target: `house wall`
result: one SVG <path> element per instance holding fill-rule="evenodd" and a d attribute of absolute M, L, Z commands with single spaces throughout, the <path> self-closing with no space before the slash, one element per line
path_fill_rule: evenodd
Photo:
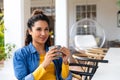
<path fill-rule="evenodd" d="M 97 3 L 98 6 L 97 11 L 97 18 L 98 16 L 97 21 L 99 21 L 99 24 L 100 22 L 103 27 L 104 27 L 107 37 L 108 40 L 114 40 L 119 39 L 120 41 L 120 27 L 117 27 L 117 13 L 119 9 L 116 3 L 118 1 L 116 0 L 99 0 Z"/>
<path fill-rule="evenodd" d="M 34 7 L 37 6 L 50 6 L 52 2 L 52 0 L 39 0 L 41 1 L 37 0 L 32 0 L 31 6 L 33 7 L 34 5 Z"/>
<path fill-rule="evenodd" d="M 117 13 L 119 9 L 116 2 L 118 1 L 116 0 L 88 0 L 87 3 L 90 4 L 97 4 L 97 22 L 104 28 L 106 35 L 106 39 L 109 40 L 114 40 L 119 39 L 120 41 L 120 28 L 118 27 L 117 26 Z M 71 0 L 69 3 L 69 8 L 70 6 L 69 11 L 69 24 L 70 30 L 72 26 L 75 22 L 75 6 L 81 4 L 86 4 L 86 1 L 84 0 Z"/>
<path fill-rule="evenodd" d="M 4 2 L 0 1 L 0 8 L 3 8 L 3 3 Z"/>
<path fill-rule="evenodd" d="M 0 8 L 3 8 L 3 6 L 1 2 L 0 4 Z"/>
<path fill-rule="evenodd" d="M 117 13 L 119 9 L 116 3 L 118 1 L 116 0 L 88 0 L 87 3 L 90 4 L 97 4 L 97 21 L 100 25 L 101 24 L 105 31 L 107 40 L 114 40 L 119 39 L 120 41 L 120 28 L 118 27 L 117 26 Z M 68 7 L 69 11 L 68 9 L 69 13 L 68 11 L 69 19 L 69 32 L 72 26 L 75 22 L 75 6 L 79 4 L 86 4 L 86 1 L 84 0 L 70 0 L 68 1 L 69 3 Z M 40 2 L 38 1 L 32 1 L 31 7 L 32 5 L 32 7 L 35 6 L 50 6 L 50 4 L 52 0 L 41 0 Z"/>

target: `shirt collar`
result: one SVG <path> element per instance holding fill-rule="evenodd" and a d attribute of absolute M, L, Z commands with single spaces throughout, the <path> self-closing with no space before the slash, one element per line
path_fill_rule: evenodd
<path fill-rule="evenodd" d="M 38 51 L 36 49 L 31 42 L 30 42 L 28 46 L 30 50 L 31 53 L 36 53 Z M 46 44 L 45 49 L 47 53 L 48 50 L 48 46 Z"/>
<path fill-rule="evenodd" d="M 37 52 L 37 51 L 31 42 L 30 42 L 28 46 L 31 53 L 33 53 Z"/>

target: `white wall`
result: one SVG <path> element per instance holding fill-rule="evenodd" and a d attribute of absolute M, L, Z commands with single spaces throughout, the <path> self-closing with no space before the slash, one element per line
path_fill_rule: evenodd
<path fill-rule="evenodd" d="M 3 3 L 0 3 L 0 8 L 3 8 Z"/>
<path fill-rule="evenodd" d="M 52 3 L 52 0 L 32 0 L 31 7 L 35 7 L 46 6 L 51 6 Z M 53 0 L 54 4 L 55 2 L 55 0 Z"/>
<path fill-rule="evenodd" d="M 97 13 L 97 18 L 98 16 L 97 21 L 100 22 L 102 24 L 106 32 L 107 38 L 110 40 L 120 39 L 120 28 L 117 27 L 117 14 L 118 8 L 117 3 L 116 5 L 117 0 L 99 0 L 97 4 L 98 4 Z"/>
<path fill-rule="evenodd" d="M 105 30 L 107 39 L 110 40 L 120 39 L 120 34 L 119 36 L 120 32 L 120 28 L 117 27 L 117 12 L 119 9 L 116 3 L 118 1 L 116 0 L 88 0 L 88 4 L 97 4 L 97 19 L 98 23 L 100 23 L 103 27 Z M 86 0 L 70 0 L 68 1 L 69 3 L 68 7 L 69 11 L 68 9 L 69 13 L 68 11 L 69 19 L 69 31 L 70 29 L 75 22 L 75 5 L 80 4 L 86 4 L 85 1 Z M 42 1 L 42 0 L 40 2 L 38 1 L 32 1 L 32 6 L 40 6 L 49 5 L 49 4 L 51 0 L 48 0 L 44 1 L 46 0 Z"/>
<path fill-rule="evenodd" d="M 101 24 L 103 27 L 105 31 L 107 39 L 110 40 L 120 39 L 120 28 L 117 27 L 117 11 L 119 10 L 117 4 L 116 5 L 117 0 L 88 0 L 88 4 L 97 4 L 97 22 Z M 71 0 L 69 3 L 69 27 L 71 28 L 72 26 L 75 22 L 75 6 L 79 4 L 86 4 L 85 1 L 86 0 Z"/>
<path fill-rule="evenodd" d="M 17 0 L 12 0 L 12 4 L 11 1 L 7 0 L 9 1 L 4 0 L 4 18 L 5 28 L 8 30 L 5 30 L 5 43 L 14 43 L 16 45 L 16 49 L 21 47 L 24 46 L 24 42 L 25 38 L 24 36 L 25 34 L 26 24 L 27 20 L 30 15 L 30 6 L 29 8 L 30 4 L 30 1 L 28 0 L 19 0 L 15 1 Z M 26 6 L 27 4 L 27 8 Z"/>
<path fill-rule="evenodd" d="M 0 8 L 3 8 L 3 0 L 0 0 Z"/>

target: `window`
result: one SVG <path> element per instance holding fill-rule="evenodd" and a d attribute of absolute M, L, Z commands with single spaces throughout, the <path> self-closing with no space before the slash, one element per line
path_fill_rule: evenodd
<path fill-rule="evenodd" d="M 87 17 L 88 18 L 95 20 L 96 18 L 96 5 L 92 4 L 93 5 L 77 5 L 76 8 L 76 21 L 80 20 Z"/>
<path fill-rule="evenodd" d="M 43 12 L 47 15 L 53 15 L 51 16 L 55 15 L 55 7 L 47 6 L 42 6 L 44 7 L 40 6 L 42 7 L 31 7 L 31 14 L 35 9 L 39 9 L 43 10 Z"/>

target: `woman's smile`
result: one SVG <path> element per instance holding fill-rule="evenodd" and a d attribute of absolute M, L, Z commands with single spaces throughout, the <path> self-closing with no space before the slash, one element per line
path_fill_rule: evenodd
<path fill-rule="evenodd" d="M 40 36 L 40 40 L 42 41 L 46 41 L 47 39 L 47 37 L 44 37 Z"/>

